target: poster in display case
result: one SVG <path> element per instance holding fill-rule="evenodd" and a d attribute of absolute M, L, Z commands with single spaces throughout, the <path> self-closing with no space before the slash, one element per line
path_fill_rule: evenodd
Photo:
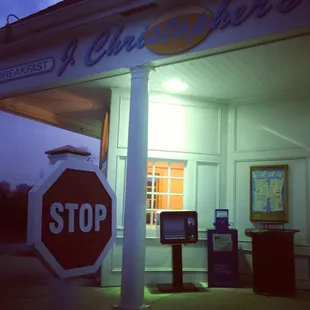
<path fill-rule="evenodd" d="M 271 166 L 250 166 L 250 220 L 260 222 L 268 222 L 285 223 L 289 221 L 288 189 L 288 165 L 275 165 Z"/>

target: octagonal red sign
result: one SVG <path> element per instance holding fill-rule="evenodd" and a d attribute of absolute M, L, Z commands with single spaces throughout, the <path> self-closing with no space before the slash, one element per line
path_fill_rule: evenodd
<path fill-rule="evenodd" d="M 50 252 L 64 269 L 71 269 L 94 265 L 106 245 L 110 239 L 112 234 L 112 202 L 111 198 L 94 172 L 66 169 L 63 173 L 43 197 L 42 212 L 42 242 Z"/>
<path fill-rule="evenodd" d="M 109 186 L 100 170 L 89 162 L 69 161 L 64 162 L 55 170 L 44 184 L 33 193 L 33 201 L 39 204 L 36 209 L 36 228 L 34 234 L 34 245 L 43 258 L 60 277 L 70 277 L 95 272 L 100 266 L 104 257 L 112 246 L 116 235 L 115 202 L 115 195 Z"/>

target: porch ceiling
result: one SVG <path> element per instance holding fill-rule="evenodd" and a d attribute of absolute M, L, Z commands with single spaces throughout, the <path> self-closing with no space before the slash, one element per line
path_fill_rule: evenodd
<path fill-rule="evenodd" d="M 288 92 L 304 92 L 310 90 L 310 35 L 293 39 L 217 55 L 156 68 L 156 72 L 152 72 L 150 83 L 150 90 L 154 92 L 171 93 L 206 98 L 230 100 L 235 100 L 239 98 L 256 97 L 262 95 L 275 95 Z M 130 74 L 109 78 L 49 91 L 21 96 L 0 101 L 0 109 L 12 113 L 38 120 L 59 127 L 94 137 L 100 138 L 102 121 L 105 108 L 109 103 L 109 87 L 130 88 Z M 162 83 L 172 78 L 179 78 L 189 86 L 186 91 L 172 92 L 164 89 Z"/>
<path fill-rule="evenodd" d="M 310 35 L 274 43 L 217 55 L 208 57 L 156 68 L 156 72 L 151 74 L 150 85 L 150 90 L 156 92 L 172 93 L 206 98 L 223 99 L 231 100 L 239 98 L 260 96 L 258 95 L 280 94 L 284 92 L 297 92 L 310 90 Z M 130 74 L 121 76 L 92 82 L 92 87 L 112 87 L 130 88 Z M 170 92 L 163 88 L 162 83 L 172 78 L 179 78 L 189 86 L 186 91 Z M 86 89 L 89 86 L 85 84 Z"/>
<path fill-rule="evenodd" d="M 0 110 L 46 123 L 50 125 L 96 138 L 101 138 L 101 126 L 105 111 L 110 103 L 109 89 L 101 88 L 92 89 L 80 87 L 79 85 L 72 86 L 41 92 L 0 100 Z"/>

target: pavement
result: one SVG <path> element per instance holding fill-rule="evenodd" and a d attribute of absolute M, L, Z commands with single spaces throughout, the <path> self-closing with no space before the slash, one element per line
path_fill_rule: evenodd
<path fill-rule="evenodd" d="M 268 309 L 295 310 L 310 309 L 310 291 L 298 291 L 296 297 L 292 298 L 280 298 L 258 295 L 252 292 L 252 289 L 248 288 L 222 289 L 224 288 L 208 288 L 207 287 L 196 293 L 168 294 L 160 294 L 155 287 L 145 287 L 145 303 L 151 306 L 151 309 L 158 310 L 170 310 L 175 309 L 179 310 L 222 309 L 229 308 L 229 310 L 270 310 Z M 24 256 L 17 255 L 13 252 L 0 255 L 0 310 L 50 310 L 49 303 L 49 275 L 39 261 L 28 253 L 24 251 Z M 110 288 L 100 288 L 96 287 L 94 281 L 82 279 L 76 295 L 76 308 L 71 310 L 103 310 L 110 309 L 119 302 L 120 288 L 116 287 Z M 55 306 L 52 310 L 63 310 Z"/>

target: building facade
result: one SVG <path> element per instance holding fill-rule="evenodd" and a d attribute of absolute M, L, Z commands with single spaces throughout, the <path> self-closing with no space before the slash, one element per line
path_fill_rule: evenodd
<path fill-rule="evenodd" d="M 249 173 L 250 166 L 285 164 L 289 166 L 289 194 L 290 218 L 286 227 L 299 229 L 295 242 L 297 287 L 310 288 L 309 266 L 310 248 L 310 147 L 308 135 L 310 124 L 309 86 L 310 2 L 305 0 L 270 0 L 263 1 L 227 0 L 219 1 L 193 0 L 189 7 L 186 1 L 149 1 L 130 2 L 122 1 L 86 16 L 82 14 L 86 8 L 84 3 L 31 19 L 26 24 L 29 29 L 42 28 L 41 32 L 28 33 L 20 24 L 13 27 L 15 40 L 0 47 L 0 109 L 104 140 L 103 149 L 107 149 L 105 116 L 109 114 L 108 181 L 117 194 L 117 214 L 118 238 L 102 269 L 102 285 L 109 286 L 121 284 L 122 252 L 130 253 L 130 245 L 138 251 L 145 251 L 145 283 L 168 283 L 172 274 L 170 248 L 160 245 L 156 236 L 154 217 L 156 210 L 172 209 L 197 210 L 199 219 L 199 243 L 183 248 L 185 281 L 204 281 L 207 274 L 206 229 L 212 228 L 215 208 L 229 208 L 230 220 L 239 231 L 241 281 L 251 281 L 251 241 L 244 233 L 245 229 L 258 226 L 249 219 L 250 184 Z M 123 247 L 124 218 L 128 222 L 127 245 Z M 132 244 L 140 242 L 144 246 L 136 248 Z M 72 16 L 70 23 L 63 20 L 68 16 Z M 88 8 L 96 2 L 88 0 Z M 134 256 L 129 262 L 134 264 Z"/>

